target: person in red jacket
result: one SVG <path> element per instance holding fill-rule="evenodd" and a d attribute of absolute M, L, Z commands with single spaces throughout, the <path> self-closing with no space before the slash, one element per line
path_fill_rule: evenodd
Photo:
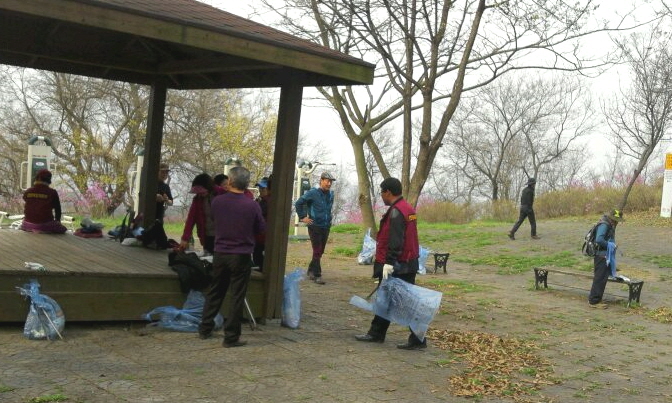
<path fill-rule="evenodd" d="M 50 187 L 52 177 L 52 173 L 46 169 L 42 169 L 37 172 L 33 186 L 24 192 L 23 197 L 25 202 L 24 213 L 24 218 L 21 226 L 21 230 L 44 233 L 55 233 L 62 234 L 66 232 L 67 228 L 60 223 L 62 211 L 59 196 L 56 190 Z"/>
<path fill-rule="evenodd" d="M 184 250 L 188 248 L 190 239 L 192 238 L 193 228 L 196 226 L 197 235 L 204 250 L 210 254 L 214 254 L 214 244 L 215 234 L 214 221 L 212 217 L 211 207 L 212 199 L 216 196 L 225 192 L 224 189 L 216 187 L 212 177 L 205 172 L 196 176 L 192 182 L 192 187 L 190 191 L 194 196 L 187 217 L 182 235 L 179 249 Z"/>
<path fill-rule="evenodd" d="M 419 244 L 417 228 L 417 217 L 414 209 L 402 196 L 402 184 L 397 178 L 387 178 L 380 185 L 382 200 L 389 208 L 381 219 L 377 239 L 374 269 L 374 277 L 378 277 L 380 281 L 390 276 L 398 278 L 411 284 L 415 284 L 415 280 L 419 267 Z M 366 334 L 355 336 L 357 341 L 383 343 L 390 323 L 387 319 L 376 315 L 371 323 L 370 329 Z M 415 334 L 411 332 L 406 343 L 397 345 L 398 349 L 415 350 L 427 348 L 426 340 L 419 340 Z"/>

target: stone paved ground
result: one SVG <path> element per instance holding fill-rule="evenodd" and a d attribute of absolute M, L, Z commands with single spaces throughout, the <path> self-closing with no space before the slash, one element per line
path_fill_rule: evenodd
<path fill-rule="evenodd" d="M 373 288 L 369 266 L 357 266 L 352 260 L 330 253 L 325 261 L 325 287 L 302 281 L 302 316 L 300 329 L 287 329 L 274 322 L 261 325 L 259 330 L 243 329 L 243 338 L 250 343 L 244 347 L 226 350 L 220 346 L 221 338 L 201 341 L 195 335 L 147 328 L 143 322 L 121 323 L 66 324 L 63 341 L 29 341 L 22 336 L 22 324 L 0 324 L 0 402 L 30 402 L 49 395 L 68 397 L 68 402 L 392 402 L 475 401 L 452 395 L 448 379 L 465 368 L 455 356 L 432 345 L 424 352 L 396 350 L 395 344 L 406 340 L 407 329 L 392 324 L 386 343 L 371 345 L 354 341 L 353 336 L 367 330 L 371 315 L 348 304 L 351 295 L 366 296 Z M 525 400 L 544 402 L 672 402 L 672 352 L 669 335 L 672 325 L 655 321 L 645 315 L 647 309 L 672 306 L 669 271 L 637 260 L 637 254 L 669 254 L 670 228 L 661 228 L 646 232 L 658 242 L 644 242 L 635 229 L 621 228 L 622 244 L 638 245 L 637 252 L 623 258 L 623 267 L 646 279 L 641 309 L 627 309 L 618 297 L 609 296 L 610 310 L 588 309 L 584 289 L 558 289 L 534 292 L 531 272 L 501 276 L 494 267 L 449 263 L 449 273 L 422 276 L 420 283 L 436 280 L 467 281 L 483 288 L 473 293 L 444 294 L 441 311 L 432 325 L 437 329 L 484 332 L 506 337 L 533 339 L 541 348 L 539 354 L 553 365 L 555 382 Z M 507 251 L 544 251 L 576 243 L 575 234 L 582 231 L 586 223 L 540 223 L 541 243 L 526 239 L 521 232 L 517 242 L 505 240 L 506 228 L 500 228 L 504 241 L 491 247 Z M 305 243 L 291 243 L 287 270 L 307 261 L 310 246 Z M 335 233 L 329 249 L 341 244 L 352 244 L 352 236 Z M 484 397 L 482 402 L 502 402 L 502 398 Z M 623 294 L 609 285 L 608 291 Z M 646 252 L 643 244 L 652 244 Z"/>

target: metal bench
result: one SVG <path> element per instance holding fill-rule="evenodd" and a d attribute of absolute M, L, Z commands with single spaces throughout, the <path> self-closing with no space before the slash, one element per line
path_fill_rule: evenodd
<path fill-rule="evenodd" d="M 543 284 L 544 288 L 548 288 L 548 277 L 549 273 L 554 273 L 593 279 L 593 275 L 583 273 L 544 268 L 534 268 L 535 280 L 535 289 L 539 289 L 541 284 Z M 639 303 L 644 281 L 640 280 L 630 279 L 628 282 L 620 278 L 615 278 L 610 276 L 607 282 L 613 282 L 628 285 L 629 291 L 627 307 L 629 307 L 633 301 Z"/>
<path fill-rule="evenodd" d="M 443 271 L 443 273 L 447 273 L 447 262 L 450 255 L 450 253 L 434 253 L 434 258 L 435 262 L 434 269 L 433 273 L 436 274 L 441 268 Z"/>

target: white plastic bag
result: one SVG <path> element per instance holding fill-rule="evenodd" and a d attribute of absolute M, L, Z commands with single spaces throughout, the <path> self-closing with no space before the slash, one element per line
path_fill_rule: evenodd
<path fill-rule="evenodd" d="M 371 228 L 369 228 L 366 233 L 364 237 L 363 242 L 362 249 L 358 255 L 357 262 L 361 265 L 369 265 L 373 263 L 375 256 L 376 245 L 376 241 L 370 236 Z"/>

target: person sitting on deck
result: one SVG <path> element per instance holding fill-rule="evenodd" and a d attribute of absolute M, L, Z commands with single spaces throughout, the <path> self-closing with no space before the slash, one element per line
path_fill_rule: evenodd
<path fill-rule="evenodd" d="M 24 213 L 24 218 L 20 228 L 25 231 L 44 233 L 51 233 L 62 234 L 68 230 L 60 221 L 62 212 L 59 196 L 57 191 L 49 186 L 51 184 L 52 174 L 48 169 L 42 169 L 37 172 L 33 186 L 24 192 L 23 197 L 25 202 Z"/>

